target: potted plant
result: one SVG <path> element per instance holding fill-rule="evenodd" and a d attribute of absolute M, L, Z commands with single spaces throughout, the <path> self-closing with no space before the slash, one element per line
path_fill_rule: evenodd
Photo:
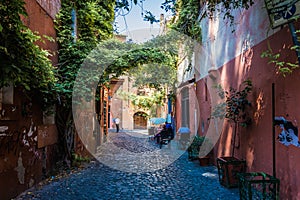
<path fill-rule="evenodd" d="M 234 124 L 233 140 L 232 147 L 231 156 L 226 156 L 217 158 L 217 163 L 219 178 L 221 184 L 227 187 L 238 187 L 238 180 L 237 173 L 245 172 L 246 168 L 246 162 L 234 157 L 234 153 L 236 145 L 235 145 L 238 126 L 247 127 L 252 121 L 247 112 L 247 108 L 251 106 L 251 102 L 247 99 L 248 95 L 252 90 L 252 82 L 248 79 L 243 82 L 241 90 L 237 90 L 231 87 L 228 91 L 218 93 L 221 98 L 225 98 L 225 103 L 221 104 L 215 108 L 213 114 L 217 117 L 223 117 L 227 118 L 230 122 Z"/>
<path fill-rule="evenodd" d="M 241 173 L 245 172 L 246 168 L 246 162 L 245 160 L 241 160 L 231 156 L 226 156 L 228 157 L 221 157 L 217 158 L 217 164 L 219 179 L 220 184 L 228 188 L 237 187 L 238 187 L 239 180 L 238 178 L 238 174 Z"/>
<path fill-rule="evenodd" d="M 208 166 L 210 163 L 210 156 L 207 155 L 203 157 L 198 157 L 199 162 L 200 166 Z"/>
<path fill-rule="evenodd" d="M 229 119 L 230 121 L 234 123 L 233 143 L 232 148 L 232 156 L 234 156 L 235 144 L 236 137 L 238 126 L 241 125 L 242 127 L 246 127 L 251 124 L 251 119 L 246 111 L 247 108 L 251 106 L 251 102 L 247 99 L 248 95 L 252 90 L 252 83 L 250 79 L 246 80 L 242 83 L 243 89 L 241 90 L 237 90 L 231 87 L 229 91 L 225 91 L 225 101 L 226 105 L 225 112 L 225 118 Z"/>
<path fill-rule="evenodd" d="M 192 142 L 188 148 L 188 156 L 189 160 L 199 160 L 200 167 L 201 166 L 205 166 L 209 165 L 210 161 L 210 157 L 209 155 L 203 156 L 200 157 L 199 154 L 200 148 L 205 140 L 209 140 L 204 136 L 197 136 L 199 135 L 195 136 Z"/>
<path fill-rule="evenodd" d="M 196 135 L 191 143 L 188 148 L 188 159 L 190 160 L 194 160 L 198 159 L 200 147 L 202 144 L 205 138 L 204 136 L 200 136 Z"/>
<path fill-rule="evenodd" d="M 244 173 L 238 174 L 239 180 L 239 189 L 240 199 L 250 199 L 279 200 L 280 182 L 280 180 L 275 177 L 270 175 L 263 172 L 252 172 L 250 173 Z"/>

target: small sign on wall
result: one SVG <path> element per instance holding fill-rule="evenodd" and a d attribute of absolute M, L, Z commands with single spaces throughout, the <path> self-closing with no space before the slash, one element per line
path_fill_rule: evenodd
<path fill-rule="evenodd" d="M 293 20 L 296 16 L 300 15 L 300 1 L 298 0 L 265 0 L 265 3 L 266 7 L 269 17 L 272 28 L 276 28 L 280 26 L 288 23 Z"/>
<path fill-rule="evenodd" d="M 50 125 L 42 125 L 38 126 L 38 148 L 41 148 L 47 146 L 52 145 L 56 143 L 57 143 L 58 139 L 58 132 L 56 126 L 57 125 L 52 124 Z"/>

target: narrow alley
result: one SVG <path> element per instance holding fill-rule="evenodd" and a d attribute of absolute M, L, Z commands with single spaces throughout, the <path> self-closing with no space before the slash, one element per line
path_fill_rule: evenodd
<path fill-rule="evenodd" d="M 111 133 L 106 145 L 113 144 L 120 149 L 126 149 L 127 155 L 117 152 L 111 152 L 116 150 L 110 150 L 110 157 L 107 152 L 103 154 L 104 150 L 99 149 L 98 156 L 108 157 L 115 158 L 115 163 L 110 161 L 111 166 L 107 166 L 108 161 L 104 161 L 106 165 L 96 161 L 92 162 L 87 168 L 72 174 L 68 177 L 57 180 L 38 188 L 32 188 L 20 195 L 17 199 L 54 199 L 52 200 L 61 199 L 98 199 L 102 200 L 107 199 L 183 199 L 228 200 L 239 199 L 238 189 L 227 189 L 219 184 L 218 176 L 218 172 L 215 166 L 201 167 L 198 162 L 189 161 L 186 153 L 182 151 L 181 156 L 169 165 L 161 168 L 156 165 L 157 169 L 152 171 L 145 168 L 146 172 L 138 170 L 144 168 L 139 166 L 139 162 L 132 162 L 128 152 L 149 154 L 149 151 L 156 152 L 157 158 L 167 149 L 176 151 L 176 140 L 171 141 L 171 146 L 165 145 L 160 149 L 158 145 L 153 141 L 149 140 L 148 136 L 139 132 L 131 131 L 125 132 Z M 126 171 L 123 170 L 113 169 L 117 163 L 127 163 L 126 158 L 131 163 Z M 150 166 L 154 163 L 149 163 L 149 157 L 145 156 L 145 160 L 142 166 Z M 168 159 L 168 153 L 163 159 Z M 136 168 L 136 173 L 130 171 Z"/>

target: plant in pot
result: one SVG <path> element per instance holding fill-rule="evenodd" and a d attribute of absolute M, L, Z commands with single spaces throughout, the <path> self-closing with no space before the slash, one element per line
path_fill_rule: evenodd
<path fill-rule="evenodd" d="M 238 159 L 234 157 L 234 153 L 236 145 L 235 145 L 238 126 L 246 127 L 251 124 L 251 120 L 252 121 L 247 112 L 247 108 L 251 106 L 251 102 L 247 99 L 248 95 L 252 90 L 252 83 L 250 79 L 243 81 L 241 90 L 237 90 L 231 87 L 229 91 L 225 91 L 225 93 L 221 93 L 225 99 L 225 105 L 224 103 L 219 107 L 223 108 L 224 114 L 223 116 L 229 120 L 230 122 L 234 124 L 233 140 L 232 147 L 231 156 L 221 157 L 217 159 L 217 164 L 219 175 L 219 180 L 221 184 L 227 187 L 238 187 L 238 179 L 237 174 L 245 171 L 246 167 L 246 161 Z M 215 113 L 218 118 L 223 115 L 218 112 L 214 110 L 213 114 Z M 219 111 L 223 109 L 218 108 Z"/>
<path fill-rule="evenodd" d="M 188 156 L 189 160 L 199 160 L 199 162 L 201 166 L 205 166 L 209 165 L 210 160 L 210 156 L 206 155 L 207 156 L 199 156 L 199 152 L 202 145 L 205 140 L 207 141 L 209 139 L 204 136 L 197 136 L 199 135 L 195 136 L 192 142 L 188 148 Z"/>
<path fill-rule="evenodd" d="M 198 159 L 200 147 L 202 144 L 205 138 L 204 136 L 200 136 L 196 135 L 193 140 L 189 146 L 187 150 L 188 150 L 188 159 L 190 160 L 194 160 Z"/>
<path fill-rule="evenodd" d="M 225 118 L 229 119 L 234 125 L 233 141 L 232 150 L 232 156 L 234 156 L 235 145 L 236 139 L 237 130 L 239 125 L 243 127 L 247 127 L 251 124 L 252 120 L 247 112 L 247 108 L 251 106 L 251 102 L 247 99 L 248 95 L 252 90 L 252 81 L 248 79 L 242 83 L 243 90 L 237 90 L 231 87 L 229 91 L 225 91 L 225 101 L 226 105 L 225 110 Z"/>

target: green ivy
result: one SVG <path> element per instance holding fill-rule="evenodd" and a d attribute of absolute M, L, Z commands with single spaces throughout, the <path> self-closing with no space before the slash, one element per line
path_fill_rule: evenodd
<path fill-rule="evenodd" d="M 130 100 L 131 104 L 134 106 L 135 106 L 140 109 L 149 110 L 154 106 L 159 106 L 163 105 L 164 101 L 163 100 L 166 95 L 164 91 L 160 91 L 152 90 L 153 93 L 152 94 L 147 96 L 145 95 L 138 95 L 133 93 L 129 93 L 125 91 L 119 91 L 118 94 L 123 100 Z"/>
<path fill-rule="evenodd" d="M 30 97 L 34 95 L 42 104 L 44 110 L 52 106 L 55 98 L 55 85 L 56 79 L 54 73 L 54 69 L 49 58 L 50 54 L 48 51 L 41 49 L 38 45 L 34 44 L 38 41 L 42 41 L 42 37 L 37 34 L 39 33 L 33 33 L 29 28 L 25 26 L 21 20 L 21 16 L 26 17 L 28 16 L 24 7 L 24 0 L 3 0 L 0 6 L 0 56 L 1 62 L 0 66 L 1 70 L 0 77 L 0 88 L 11 84 L 22 89 Z"/>
<path fill-rule="evenodd" d="M 112 37 L 113 30 L 112 23 L 114 19 L 114 1 L 112 0 L 103 1 L 99 0 L 92 0 L 84 1 L 86 0 L 76 1 L 76 2 L 64 0 L 65 1 L 61 1 L 61 9 L 56 18 L 57 40 L 59 44 L 59 66 L 58 70 L 59 78 L 59 85 L 58 83 L 59 93 L 63 106 L 67 108 L 71 108 L 73 87 L 79 69 L 81 65 L 91 51 L 96 47 L 99 42 Z M 71 13 L 73 9 L 76 11 L 77 21 L 77 38 L 72 37 L 72 22 Z"/>
<path fill-rule="evenodd" d="M 199 20 L 198 20 L 200 8 L 200 4 L 199 0 L 178 0 L 175 5 L 174 5 L 176 9 L 178 14 L 178 18 L 175 22 L 171 27 L 183 34 L 184 34 L 198 41 L 199 42 L 201 42 L 202 38 L 201 32 L 201 28 Z"/>
<path fill-rule="evenodd" d="M 56 17 L 55 26 L 57 34 L 57 41 L 59 45 L 59 62 L 57 72 L 58 81 L 57 85 L 59 98 L 60 102 L 57 107 L 56 123 L 60 137 L 63 150 L 68 160 L 72 160 L 73 143 L 75 131 L 72 114 L 72 96 L 75 79 L 82 64 L 92 50 L 96 47 L 99 42 L 112 37 L 113 31 L 114 10 L 115 0 L 79 0 L 73 1 L 65 0 L 61 0 L 61 8 Z M 71 12 L 76 11 L 77 24 L 76 37 L 72 36 L 73 31 L 72 26 L 72 17 Z M 91 88 L 85 88 L 82 90 L 86 91 Z"/>
<path fill-rule="evenodd" d="M 171 27 L 180 32 L 184 34 L 201 43 L 202 38 L 201 31 L 200 21 L 206 17 L 212 18 L 217 12 L 223 14 L 223 19 L 229 19 L 230 25 L 234 25 L 234 17 L 232 12 L 237 9 L 247 9 L 254 4 L 254 0 L 206 0 L 202 1 L 196 0 L 165 0 L 161 7 L 167 11 L 172 10 L 176 16 L 174 23 Z M 201 11 L 204 16 L 199 16 Z"/>

